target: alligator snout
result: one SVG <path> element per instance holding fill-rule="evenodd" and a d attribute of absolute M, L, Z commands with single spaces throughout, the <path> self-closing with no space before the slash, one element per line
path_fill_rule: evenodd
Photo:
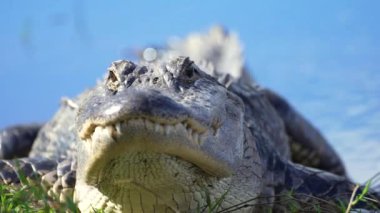
<path fill-rule="evenodd" d="M 193 126 L 201 131 L 205 131 L 206 127 L 202 122 L 197 120 L 187 108 L 176 102 L 171 98 L 162 94 L 158 91 L 150 89 L 151 90 L 143 90 L 127 89 L 129 90 L 124 90 L 112 96 L 112 98 L 103 97 L 103 100 L 95 99 L 91 105 L 95 105 L 98 107 L 90 111 L 84 112 L 78 117 L 77 123 L 80 137 L 83 139 L 89 137 L 94 131 L 97 126 L 106 126 L 121 121 L 136 119 L 145 119 L 160 124 L 170 124 L 170 125 L 183 122 L 190 120 Z"/>

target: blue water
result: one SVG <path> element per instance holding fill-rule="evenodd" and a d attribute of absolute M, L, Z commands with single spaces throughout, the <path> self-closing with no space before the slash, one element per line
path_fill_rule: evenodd
<path fill-rule="evenodd" d="M 257 70 L 256 74 L 259 82 L 266 82 L 282 94 L 301 112 L 316 126 L 322 131 L 343 159 L 348 169 L 349 173 L 355 180 L 362 181 L 367 180 L 380 170 L 380 76 L 380 72 L 374 70 L 362 68 L 352 68 L 347 65 L 341 65 L 340 70 L 334 69 L 330 67 L 319 67 L 321 64 L 311 63 L 309 64 L 303 64 L 302 67 L 306 66 L 308 70 L 305 74 L 305 69 L 297 69 L 297 66 L 293 67 L 281 66 L 282 70 L 286 69 L 283 74 L 275 69 L 265 72 Z M 270 79 L 279 79 L 274 81 Z"/>
<path fill-rule="evenodd" d="M 258 82 L 275 90 L 287 98 L 290 102 L 322 131 L 344 159 L 350 174 L 355 180 L 364 181 L 380 170 L 380 30 L 378 26 L 380 2 L 375 0 L 357 1 L 307 1 L 295 0 L 280 4 L 278 1 L 249 1 L 236 3 L 232 1 L 203 1 L 197 0 L 186 3 L 170 1 L 104 1 L 76 0 L 66 1 L 58 0 L 44 1 L 40 0 L 30 1 L 3 0 L 0 9 L 0 127 L 18 123 L 48 120 L 57 108 L 62 96 L 74 96 L 84 89 L 92 86 L 103 74 L 108 65 L 114 60 L 122 58 L 132 58 L 134 49 L 155 44 L 163 44 L 171 35 L 182 36 L 194 31 L 204 31 L 214 24 L 222 24 L 234 31 L 238 32 L 244 45 L 247 65 Z"/>

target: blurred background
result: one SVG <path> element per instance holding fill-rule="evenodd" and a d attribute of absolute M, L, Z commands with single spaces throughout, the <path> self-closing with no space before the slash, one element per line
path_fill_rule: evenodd
<path fill-rule="evenodd" d="M 380 7 L 380 1 L 374 0 L 350 1 L 352 0 L 332 1 L 327 0 L 313 1 L 294 0 L 290 1 L 185 1 L 141 1 L 39 0 L 30 1 L 12 0 L 2 0 L 0 10 L 0 128 L 17 123 L 43 122 L 49 119 L 58 107 L 62 96 L 73 97 L 86 88 L 93 86 L 97 79 L 101 78 L 112 61 L 123 58 L 134 59 L 134 51 L 152 45 L 164 45 L 169 37 L 176 36 L 182 37 L 193 31 L 206 31 L 215 24 L 220 24 L 232 31 L 238 33 L 243 44 L 247 65 L 255 79 L 262 85 L 273 89 L 285 97 L 306 117 L 322 131 L 345 161 L 350 175 L 357 181 L 363 182 L 380 170 Z"/>

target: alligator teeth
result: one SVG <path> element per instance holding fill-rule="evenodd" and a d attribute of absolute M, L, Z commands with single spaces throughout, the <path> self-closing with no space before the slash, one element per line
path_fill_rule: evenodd
<path fill-rule="evenodd" d="M 170 124 L 162 124 L 146 119 L 139 118 L 137 119 L 132 119 L 120 121 L 110 125 L 106 126 L 96 126 L 91 137 L 86 139 L 86 141 L 98 141 L 103 140 L 111 142 L 115 141 L 127 130 L 132 127 L 139 128 L 144 128 L 151 131 L 155 131 L 157 133 L 169 136 L 174 133 L 177 135 L 185 135 L 191 141 L 195 144 L 200 145 L 205 141 L 207 133 L 205 134 L 206 130 L 194 128 L 193 129 L 194 125 L 187 123 L 189 122 L 184 121 L 180 123 Z"/>
<path fill-rule="evenodd" d="M 174 131 L 178 132 L 182 132 L 185 133 L 186 132 L 186 128 L 180 123 L 177 123 L 174 127 Z"/>
<path fill-rule="evenodd" d="M 198 142 L 200 146 L 205 140 L 206 140 L 207 136 L 206 134 L 201 134 L 199 138 L 199 142 Z"/>
<path fill-rule="evenodd" d="M 103 141 L 110 142 L 116 141 L 115 140 L 115 132 L 116 130 L 113 125 L 105 127 L 99 126 L 96 127 L 94 133 L 91 137 L 91 141 L 93 141 L 96 143 Z"/>
<path fill-rule="evenodd" d="M 140 126 L 144 126 L 144 120 L 142 119 L 136 119 L 135 122 L 135 124 Z"/>
<path fill-rule="evenodd" d="M 145 128 L 149 129 L 153 129 L 154 128 L 154 124 L 148 120 L 146 120 L 144 121 L 145 127 Z"/>
<path fill-rule="evenodd" d="M 173 127 L 171 125 L 167 125 L 165 126 L 164 127 L 165 133 L 166 135 L 170 135 L 170 133 L 175 131 Z"/>
<path fill-rule="evenodd" d="M 118 122 L 115 124 L 114 125 L 117 133 L 120 134 L 122 131 L 122 122 Z"/>
<path fill-rule="evenodd" d="M 115 125 L 110 125 L 112 126 L 107 126 L 107 131 L 110 137 L 115 141 L 117 136 L 117 132 L 116 127 Z"/>
<path fill-rule="evenodd" d="M 192 137 L 193 130 L 190 128 L 188 128 L 187 131 L 189 138 L 193 138 Z"/>
<path fill-rule="evenodd" d="M 156 132 L 163 133 L 163 131 L 164 131 L 162 126 L 159 124 L 155 124 L 154 128 Z"/>
<path fill-rule="evenodd" d="M 199 144 L 199 136 L 195 131 L 192 135 L 192 140 L 198 144 Z"/>

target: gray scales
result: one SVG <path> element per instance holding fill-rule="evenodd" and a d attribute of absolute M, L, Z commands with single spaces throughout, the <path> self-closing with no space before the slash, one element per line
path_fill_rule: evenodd
<path fill-rule="evenodd" d="M 0 134 L 0 182 L 7 184 L 19 184 L 18 171 L 22 170 L 24 174 L 30 177 L 40 176 L 44 184 L 50 188 L 50 193 L 58 194 L 62 200 L 72 196 L 82 212 L 89 212 L 97 208 L 112 212 L 196 212 L 207 205 L 207 196 L 214 202 L 224 195 L 219 211 L 249 212 L 272 208 L 278 211 L 286 211 L 284 198 L 290 194 L 301 206 L 316 202 L 327 203 L 349 200 L 355 186 L 347 177 L 341 160 L 319 132 L 283 99 L 275 93 L 256 84 L 247 74 L 236 37 L 216 27 L 205 35 L 194 35 L 158 51 L 155 57 L 146 61 L 143 56 L 138 64 L 125 60 L 113 62 L 104 80 L 72 100 L 65 100 L 52 120 L 43 125 L 23 125 L 6 128 Z M 379 201 L 380 195 L 372 190 L 367 196 Z M 366 203 L 360 203 L 357 207 L 366 208 Z"/>

